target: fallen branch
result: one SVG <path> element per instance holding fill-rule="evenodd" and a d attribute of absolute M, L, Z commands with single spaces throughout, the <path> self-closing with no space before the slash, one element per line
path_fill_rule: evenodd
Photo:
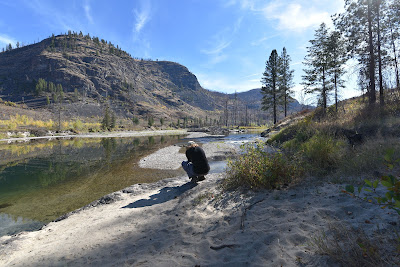
<path fill-rule="evenodd" d="M 214 250 L 218 250 L 228 247 L 228 248 L 232 248 L 237 246 L 239 245 L 233 244 L 223 244 L 225 245 L 215 246 L 210 246 L 210 248 Z"/>

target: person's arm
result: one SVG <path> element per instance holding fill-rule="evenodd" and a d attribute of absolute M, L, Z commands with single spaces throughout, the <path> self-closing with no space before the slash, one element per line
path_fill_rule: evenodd
<path fill-rule="evenodd" d="M 191 148 L 189 149 L 187 149 L 185 155 L 186 153 L 186 156 L 189 162 L 192 162 Z"/>

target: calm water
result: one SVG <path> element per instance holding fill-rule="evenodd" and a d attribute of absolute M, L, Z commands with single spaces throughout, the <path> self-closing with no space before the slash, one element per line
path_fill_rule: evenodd
<path fill-rule="evenodd" d="M 138 168 L 139 159 L 154 152 L 160 148 L 187 141 L 181 136 L 156 136 L 154 137 L 130 138 L 109 138 L 87 139 L 79 138 L 67 140 L 63 139 L 50 141 L 33 141 L 26 143 L 14 143 L 10 144 L 0 143 L 0 236 L 14 234 L 24 230 L 34 230 L 39 229 L 45 224 L 58 218 L 62 215 L 86 205 L 109 193 L 117 191 L 136 183 L 150 183 L 158 180 L 185 174 L 182 169 L 169 171 Z M 201 138 L 196 140 L 201 143 L 219 141 L 230 142 L 238 145 L 257 135 L 241 134 L 218 138 Z M 226 166 L 226 162 L 211 162 L 211 173 L 223 171 Z"/>

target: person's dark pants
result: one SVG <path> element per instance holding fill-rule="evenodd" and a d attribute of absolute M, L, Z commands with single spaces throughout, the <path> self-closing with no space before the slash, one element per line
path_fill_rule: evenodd
<path fill-rule="evenodd" d="M 192 163 L 192 162 L 187 161 L 183 161 L 182 164 L 183 169 L 185 170 L 189 178 L 195 177 L 199 175 L 194 172 L 194 167 Z"/>

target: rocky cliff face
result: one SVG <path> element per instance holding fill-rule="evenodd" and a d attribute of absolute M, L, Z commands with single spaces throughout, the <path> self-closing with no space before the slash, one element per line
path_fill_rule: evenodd
<path fill-rule="evenodd" d="M 42 99 L 40 106 L 46 107 L 45 98 L 52 95 L 51 90 L 37 92 L 35 87 L 40 78 L 49 83 L 61 84 L 68 103 L 79 107 L 84 101 L 88 108 L 83 113 L 99 113 L 104 105 L 110 105 L 118 115 L 127 115 L 132 114 L 145 115 L 150 114 L 157 117 L 168 116 L 193 116 L 197 114 L 202 115 L 205 110 L 213 111 L 222 108 L 217 99 L 210 96 L 210 92 L 202 88 L 194 75 L 185 67 L 177 63 L 161 61 L 149 61 L 132 58 L 125 52 L 102 40 L 76 35 L 64 35 L 52 37 L 36 44 L 6 52 L 0 53 L 0 93 L 4 100 L 21 101 L 23 97 L 27 104 L 31 98 Z M 31 102 L 37 106 L 39 102 Z"/>
<path fill-rule="evenodd" d="M 207 90 L 201 87 L 195 75 L 189 71 L 186 67 L 174 62 L 160 61 L 151 61 L 133 58 L 128 54 L 112 44 L 98 38 L 69 33 L 68 35 L 53 36 L 39 43 L 0 53 L 0 97 L 6 100 L 26 103 L 29 107 L 50 109 L 56 106 L 51 104 L 60 100 L 54 97 L 58 93 L 55 85 L 61 85 L 64 91 L 63 100 L 63 112 L 68 116 L 84 116 L 88 117 L 101 116 L 107 106 L 111 108 L 117 116 L 128 118 L 135 116 L 163 118 L 204 118 L 211 115 L 215 118 L 220 119 L 226 107 L 226 99 L 230 98 L 232 107 L 232 96 Z M 260 92 L 238 94 L 238 102 L 234 104 L 240 109 L 246 108 L 259 110 L 261 98 Z M 40 79 L 44 80 L 46 84 L 45 88 L 36 88 Z"/>

